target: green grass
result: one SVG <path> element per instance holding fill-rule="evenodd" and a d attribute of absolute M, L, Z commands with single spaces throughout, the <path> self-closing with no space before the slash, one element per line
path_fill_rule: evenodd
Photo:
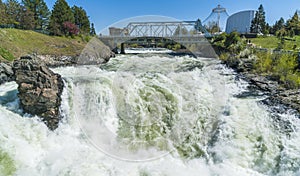
<path fill-rule="evenodd" d="M 267 37 L 262 37 L 254 38 L 250 39 L 252 43 L 253 43 L 258 47 L 266 48 L 270 49 L 274 49 L 277 48 L 278 44 L 280 41 L 277 37 L 273 36 L 269 36 Z M 285 39 L 285 44 L 283 49 L 286 50 L 293 50 L 295 44 L 298 52 L 300 49 L 300 36 L 296 36 L 292 38 L 286 38 L 289 40 L 286 40 Z M 296 41 L 291 41 L 294 40 Z M 292 39 L 290 40 L 288 39 Z"/>
<path fill-rule="evenodd" d="M 34 53 L 42 55 L 65 55 L 72 56 L 79 55 L 80 53 L 87 43 L 86 39 L 80 37 L 70 38 L 64 37 L 50 36 L 39 33 L 32 31 L 27 30 L 9 29 L 0 29 L 0 52 L 1 57 L 8 60 L 12 60 L 10 56 L 9 57 L 5 56 L 10 53 L 16 58 L 20 57 L 20 56 Z M 4 53 L 3 56 L 1 53 Z"/>
<path fill-rule="evenodd" d="M 7 50 L 3 48 L 0 47 L 0 56 L 4 59 L 10 61 L 14 60 L 14 56 Z"/>

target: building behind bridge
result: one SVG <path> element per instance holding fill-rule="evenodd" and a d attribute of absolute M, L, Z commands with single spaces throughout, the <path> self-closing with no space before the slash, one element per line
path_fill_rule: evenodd
<path fill-rule="evenodd" d="M 246 11 L 241 11 L 234 14 L 228 17 L 226 27 L 226 33 L 232 33 L 230 32 L 236 31 L 242 34 L 250 33 L 251 31 L 250 32 L 251 23 L 254 17 L 256 11 L 254 10 L 244 10 Z"/>
<path fill-rule="evenodd" d="M 120 36 L 123 32 L 124 35 L 128 35 L 128 29 L 123 28 L 109 27 L 109 35 L 112 36 Z"/>

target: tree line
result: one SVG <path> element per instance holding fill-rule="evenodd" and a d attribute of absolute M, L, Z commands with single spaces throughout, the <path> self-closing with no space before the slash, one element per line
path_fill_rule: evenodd
<path fill-rule="evenodd" d="M 17 0 L 7 0 L 4 2 L 0 0 L 0 27 L 5 28 L 15 28 L 29 30 L 38 30 L 45 31 L 50 35 L 65 36 L 72 36 L 80 34 L 87 35 L 96 35 L 94 24 L 90 22 L 89 18 L 85 10 L 81 7 L 76 6 L 70 7 L 65 0 L 57 0 L 54 5 L 52 11 L 50 11 L 46 4 L 44 0 L 22 0 L 20 4 Z"/>
<path fill-rule="evenodd" d="M 275 35 L 280 38 L 283 37 L 290 36 L 288 37 L 293 37 L 296 35 L 300 35 L 300 24 L 299 13 L 297 10 L 291 18 L 286 21 L 281 17 L 279 20 L 277 20 L 273 26 L 270 26 L 266 21 L 266 16 L 263 5 L 260 5 L 258 9 L 255 14 L 254 18 L 251 23 L 251 29 L 250 27 L 251 33 L 253 33 L 270 34 Z"/>

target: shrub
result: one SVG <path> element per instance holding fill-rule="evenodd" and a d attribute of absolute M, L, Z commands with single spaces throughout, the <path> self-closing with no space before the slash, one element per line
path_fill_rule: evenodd
<path fill-rule="evenodd" d="M 231 32 L 226 38 L 224 44 L 226 48 L 228 48 L 235 44 L 237 44 L 241 39 L 238 32 Z"/>
<path fill-rule="evenodd" d="M 225 52 L 226 53 L 221 53 L 219 57 L 220 60 L 225 61 L 230 57 L 230 54 Z"/>
<path fill-rule="evenodd" d="M 263 74 L 267 74 L 271 76 L 286 87 L 289 88 L 299 88 L 300 86 L 300 73 L 298 69 L 297 71 L 297 66 L 298 64 L 296 55 L 288 54 L 272 54 L 269 52 L 258 52 L 260 53 L 256 53 L 257 57 L 255 64 L 255 72 Z"/>
<path fill-rule="evenodd" d="M 134 43 L 135 44 L 131 44 L 130 47 L 134 48 L 138 48 L 140 46 L 138 44 Z"/>
<path fill-rule="evenodd" d="M 181 45 L 177 43 L 177 44 L 174 45 L 172 49 L 175 51 L 180 49 L 181 47 Z"/>
<path fill-rule="evenodd" d="M 67 21 L 68 22 L 64 22 L 63 25 L 66 37 L 67 36 L 71 36 L 78 35 L 79 33 L 79 29 L 76 25 L 72 23 Z"/>
<path fill-rule="evenodd" d="M 286 77 L 289 73 L 293 73 L 295 69 L 297 66 L 297 61 L 295 56 L 288 54 L 281 54 L 275 62 L 274 69 L 274 74 L 280 75 Z"/>
<path fill-rule="evenodd" d="M 239 55 L 240 58 L 248 58 L 252 53 L 251 49 L 247 48 L 243 50 L 242 50 Z"/>
<path fill-rule="evenodd" d="M 283 77 L 285 84 L 286 82 L 286 86 L 290 88 L 300 88 L 300 72 L 297 72 L 289 74 L 284 78 Z"/>
<path fill-rule="evenodd" d="M 79 35 L 82 41 L 85 42 L 89 42 L 90 41 L 92 37 L 88 35 Z"/>
<path fill-rule="evenodd" d="M 256 54 L 257 56 L 257 58 L 255 64 L 255 68 L 256 72 L 261 73 L 267 73 L 272 72 L 273 63 L 272 54 L 269 52 L 260 52 Z"/>

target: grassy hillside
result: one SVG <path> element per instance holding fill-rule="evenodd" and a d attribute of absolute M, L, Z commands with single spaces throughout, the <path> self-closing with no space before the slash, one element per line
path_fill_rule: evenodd
<path fill-rule="evenodd" d="M 88 42 L 83 38 L 79 37 L 71 38 L 64 37 L 50 36 L 27 30 L 9 29 L 0 29 L 0 59 L 12 60 L 19 57 L 23 55 L 35 53 L 43 55 L 67 55 L 71 56 L 78 55 Z"/>
<path fill-rule="evenodd" d="M 259 47 L 260 45 L 263 48 L 268 48 L 273 49 L 277 48 L 278 44 L 280 41 L 277 37 L 273 36 L 268 36 L 270 37 L 261 37 L 250 39 L 252 43 Z M 283 49 L 288 50 L 293 50 L 295 44 L 297 49 L 299 49 L 300 47 L 300 36 L 296 36 L 292 38 L 287 38 L 289 39 L 285 40 L 285 44 Z"/>

